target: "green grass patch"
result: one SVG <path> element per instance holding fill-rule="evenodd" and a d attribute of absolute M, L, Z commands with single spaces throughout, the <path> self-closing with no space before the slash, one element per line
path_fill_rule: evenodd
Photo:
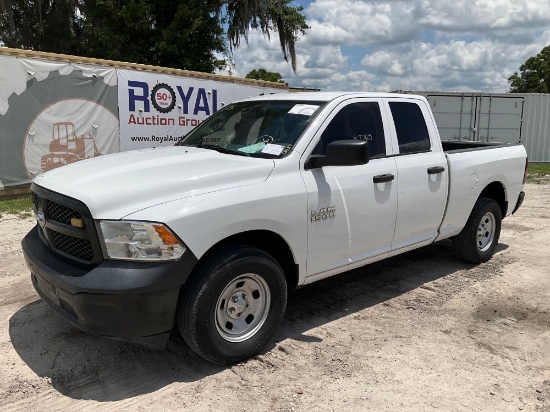
<path fill-rule="evenodd" d="M 528 167 L 528 172 L 526 182 L 529 183 L 545 184 L 550 183 L 550 163 L 530 163 Z"/>
<path fill-rule="evenodd" d="M 6 214 L 11 214 L 23 219 L 32 216 L 32 202 L 30 196 L 25 196 L 25 197 L 13 199 L 4 200 L 0 200 L 0 217 Z"/>

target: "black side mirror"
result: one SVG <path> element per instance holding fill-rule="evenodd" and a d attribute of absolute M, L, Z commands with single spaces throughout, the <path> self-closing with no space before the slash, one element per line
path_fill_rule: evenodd
<path fill-rule="evenodd" d="M 326 149 L 326 155 L 311 155 L 304 168 L 308 169 L 319 168 L 325 166 L 350 166 L 366 164 L 369 162 L 370 154 L 369 146 L 367 141 L 353 140 L 339 140 L 329 144 Z"/>

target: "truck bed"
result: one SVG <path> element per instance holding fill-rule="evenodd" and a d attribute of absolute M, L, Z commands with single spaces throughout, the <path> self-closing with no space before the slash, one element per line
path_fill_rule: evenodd
<path fill-rule="evenodd" d="M 440 230 L 440 236 L 438 240 L 458 234 L 462 229 L 476 201 L 483 190 L 493 183 L 503 187 L 506 196 L 504 200 L 508 206 L 503 211 L 503 217 L 509 215 L 513 210 L 523 186 L 522 182 L 525 169 L 525 151 L 523 145 L 481 142 L 442 142 L 448 165 L 450 185 L 446 212 Z M 492 151 L 487 149 L 497 149 Z"/>
<path fill-rule="evenodd" d="M 476 150 L 489 149 L 497 147 L 507 147 L 516 146 L 516 144 L 500 143 L 487 142 L 475 141 L 442 141 L 442 147 L 444 152 L 472 151 Z"/>

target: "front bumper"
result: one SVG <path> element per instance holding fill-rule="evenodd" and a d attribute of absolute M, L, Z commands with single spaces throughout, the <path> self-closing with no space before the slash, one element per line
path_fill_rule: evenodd
<path fill-rule="evenodd" d="M 58 313 L 74 325 L 87 332 L 113 338 L 140 343 L 152 347 L 161 349 L 165 346 L 174 322 L 180 287 L 185 283 L 197 259 L 188 249 L 180 260 L 167 262 L 138 262 L 105 260 L 93 269 L 83 269 L 70 264 L 55 255 L 43 244 L 35 226 L 22 241 L 22 247 L 25 260 L 31 272 L 33 285 L 43 300 Z"/>

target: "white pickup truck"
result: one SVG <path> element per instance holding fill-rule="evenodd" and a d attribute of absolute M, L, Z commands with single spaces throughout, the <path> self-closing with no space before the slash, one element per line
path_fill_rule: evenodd
<path fill-rule="evenodd" d="M 420 96 L 376 93 L 304 93 L 263 96 L 234 103 L 215 113 L 174 147 L 126 152 L 83 161 L 37 176 L 31 187 L 37 225 L 21 242 L 36 291 L 52 308 L 75 325 L 88 332 L 163 348 L 173 328 L 177 328 L 190 347 L 205 359 L 219 364 L 237 362 L 260 352 L 274 334 L 283 317 L 289 291 L 324 278 L 451 237 L 460 257 L 477 264 L 491 258 L 499 239 L 502 218 L 515 212 L 523 202 L 527 157 L 523 145 L 441 142 L 428 102 Z"/>

